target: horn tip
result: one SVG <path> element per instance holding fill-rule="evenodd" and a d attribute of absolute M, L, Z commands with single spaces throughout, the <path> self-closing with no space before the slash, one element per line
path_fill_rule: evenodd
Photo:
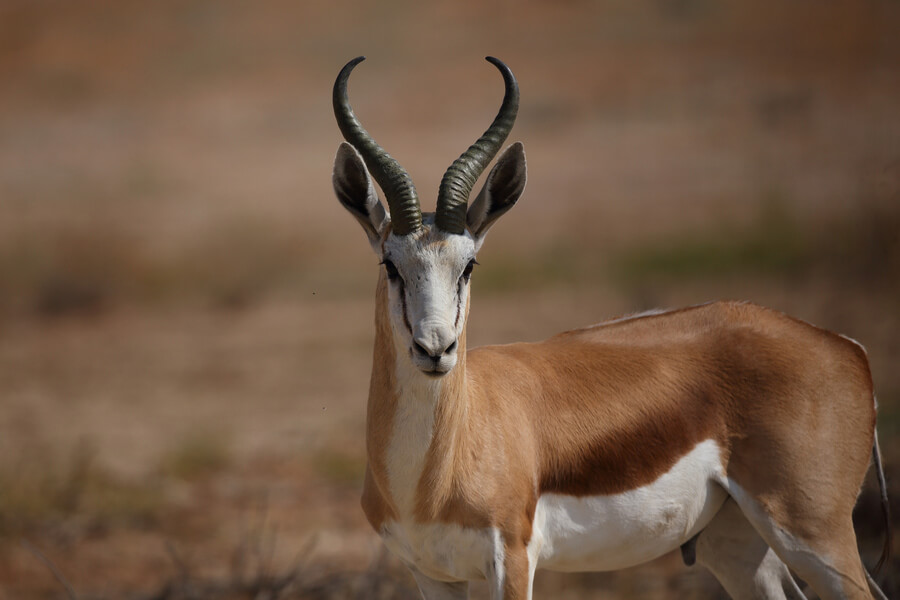
<path fill-rule="evenodd" d="M 351 72 L 359 63 L 365 60 L 365 56 L 359 56 L 346 63 L 339 73 L 335 81 L 334 93 L 338 94 L 343 89 L 345 88 Z M 336 94 L 335 99 L 339 98 Z"/>
<path fill-rule="evenodd" d="M 484 58 L 499 70 L 500 70 L 504 77 L 504 79 L 514 78 L 512 72 L 508 66 L 504 62 L 497 58 L 492 56 L 488 56 Z"/>

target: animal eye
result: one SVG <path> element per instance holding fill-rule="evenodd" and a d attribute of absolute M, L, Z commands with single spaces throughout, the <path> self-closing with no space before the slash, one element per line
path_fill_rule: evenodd
<path fill-rule="evenodd" d="M 396 267 L 391 261 L 386 259 L 381 263 L 384 265 L 388 279 L 394 281 L 400 278 L 400 274 Z"/>
<path fill-rule="evenodd" d="M 467 281 L 470 279 L 473 270 L 475 265 L 479 264 L 475 259 L 471 259 L 463 271 L 461 278 Z"/>

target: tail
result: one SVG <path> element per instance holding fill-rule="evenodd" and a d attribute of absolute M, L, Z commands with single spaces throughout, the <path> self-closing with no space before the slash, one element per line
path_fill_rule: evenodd
<path fill-rule="evenodd" d="M 883 565 L 889 560 L 893 543 L 893 535 L 891 527 L 891 516 L 886 481 L 883 469 L 880 449 L 876 430 L 874 436 L 874 440 L 872 453 L 880 490 L 882 511 L 885 524 L 885 539 L 881 557 L 876 564 L 872 573 L 877 574 Z"/>

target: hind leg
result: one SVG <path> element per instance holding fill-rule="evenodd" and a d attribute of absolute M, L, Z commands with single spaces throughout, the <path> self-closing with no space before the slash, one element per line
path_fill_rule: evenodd
<path fill-rule="evenodd" d="M 804 596 L 785 565 L 759 535 L 747 520 L 734 500 L 728 499 L 707 527 L 700 533 L 696 542 L 696 555 L 698 562 L 711 571 L 730 596 L 736 600 L 806 600 Z"/>
<path fill-rule="evenodd" d="M 809 584 L 822 600 L 838 600 L 849 599 L 872 600 L 865 571 L 858 553 L 850 512 L 842 518 L 834 514 L 823 515 L 810 512 L 792 512 L 793 521 L 790 526 L 785 525 L 786 519 L 775 519 L 761 504 L 734 485 L 731 492 L 747 519 L 765 541 L 790 568 Z"/>

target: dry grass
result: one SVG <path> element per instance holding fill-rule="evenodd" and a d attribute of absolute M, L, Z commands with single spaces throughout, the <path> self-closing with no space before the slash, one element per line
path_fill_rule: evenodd
<path fill-rule="evenodd" d="M 81 598 L 340 598 L 414 597 L 410 578 L 394 561 L 381 562 L 378 543 L 358 508 L 375 266 L 360 230 L 333 200 L 328 180 L 338 139 L 327 98 L 337 68 L 353 55 L 369 54 L 351 84 L 355 108 L 371 131 L 410 170 L 427 205 L 447 164 L 483 129 L 499 101 L 496 75 L 481 57 L 497 54 L 515 69 L 524 93 L 516 135 L 528 147 L 529 187 L 519 205 L 492 231 L 475 276 L 469 339 L 475 344 L 530 340 L 634 310 L 728 298 L 751 299 L 852 336 L 867 345 L 881 405 L 879 423 L 896 517 L 900 512 L 900 222 L 900 82 L 896 75 L 900 14 L 896 2 L 841 0 L 817 7 L 750 1 L 503 3 L 299 3 L 282 0 L 253 6 L 233 0 L 42 2 L 10 0 L 0 10 L 0 598 L 62 598 L 66 593 L 23 538 L 53 563 Z M 671 556 L 644 567 L 611 574 L 538 576 L 538 598 L 721 598 L 715 581 Z M 855 516 L 865 559 L 872 564 L 882 537 L 870 481 Z M 297 557 L 313 534 L 320 540 L 309 556 Z M 897 558 L 886 589 L 897 596 Z"/>
<path fill-rule="evenodd" d="M 384 550 L 366 570 L 340 570 L 309 561 L 309 554 L 314 545 L 314 539 L 302 549 L 295 565 L 283 572 L 274 572 L 269 562 L 272 558 L 258 542 L 259 531 L 240 541 L 234 551 L 229 572 L 225 576 L 214 577 L 198 575 L 171 543 L 166 546 L 175 573 L 146 591 L 130 590 L 122 595 L 99 592 L 85 592 L 77 590 L 54 562 L 36 547 L 25 541 L 22 545 L 39 563 L 43 564 L 58 585 L 60 597 L 70 600 L 291 600 L 344 600 L 351 597 L 360 600 L 417 600 L 420 595 L 396 561 L 389 560 Z"/>
<path fill-rule="evenodd" d="M 61 455 L 57 449 L 43 445 L 23 449 L 19 457 L 6 457 L 0 472 L 0 539 L 13 540 L 24 535 L 36 535 L 52 538 L 64 543 L 71 543 L 83 538 L 97 537 L 112 529 L 148 529 L 156 526 L 164 503 L 163 495 L 152 480 L 126 481 L 97 463 L 95 451 L 84 443 L 74 448 L 66 455 Z"/>
<path fill-rule="evenodd" d="M 232 464 L 232 455 L 227 441 L 224 436 L 206 432 L 192 432 L 189 436 L 182 440 L 173 448 L 165 453 L 161 462 L 161 472 L 166 475 L 180 479 L 189 480 L 212 476 L 229 468 Z"/>

